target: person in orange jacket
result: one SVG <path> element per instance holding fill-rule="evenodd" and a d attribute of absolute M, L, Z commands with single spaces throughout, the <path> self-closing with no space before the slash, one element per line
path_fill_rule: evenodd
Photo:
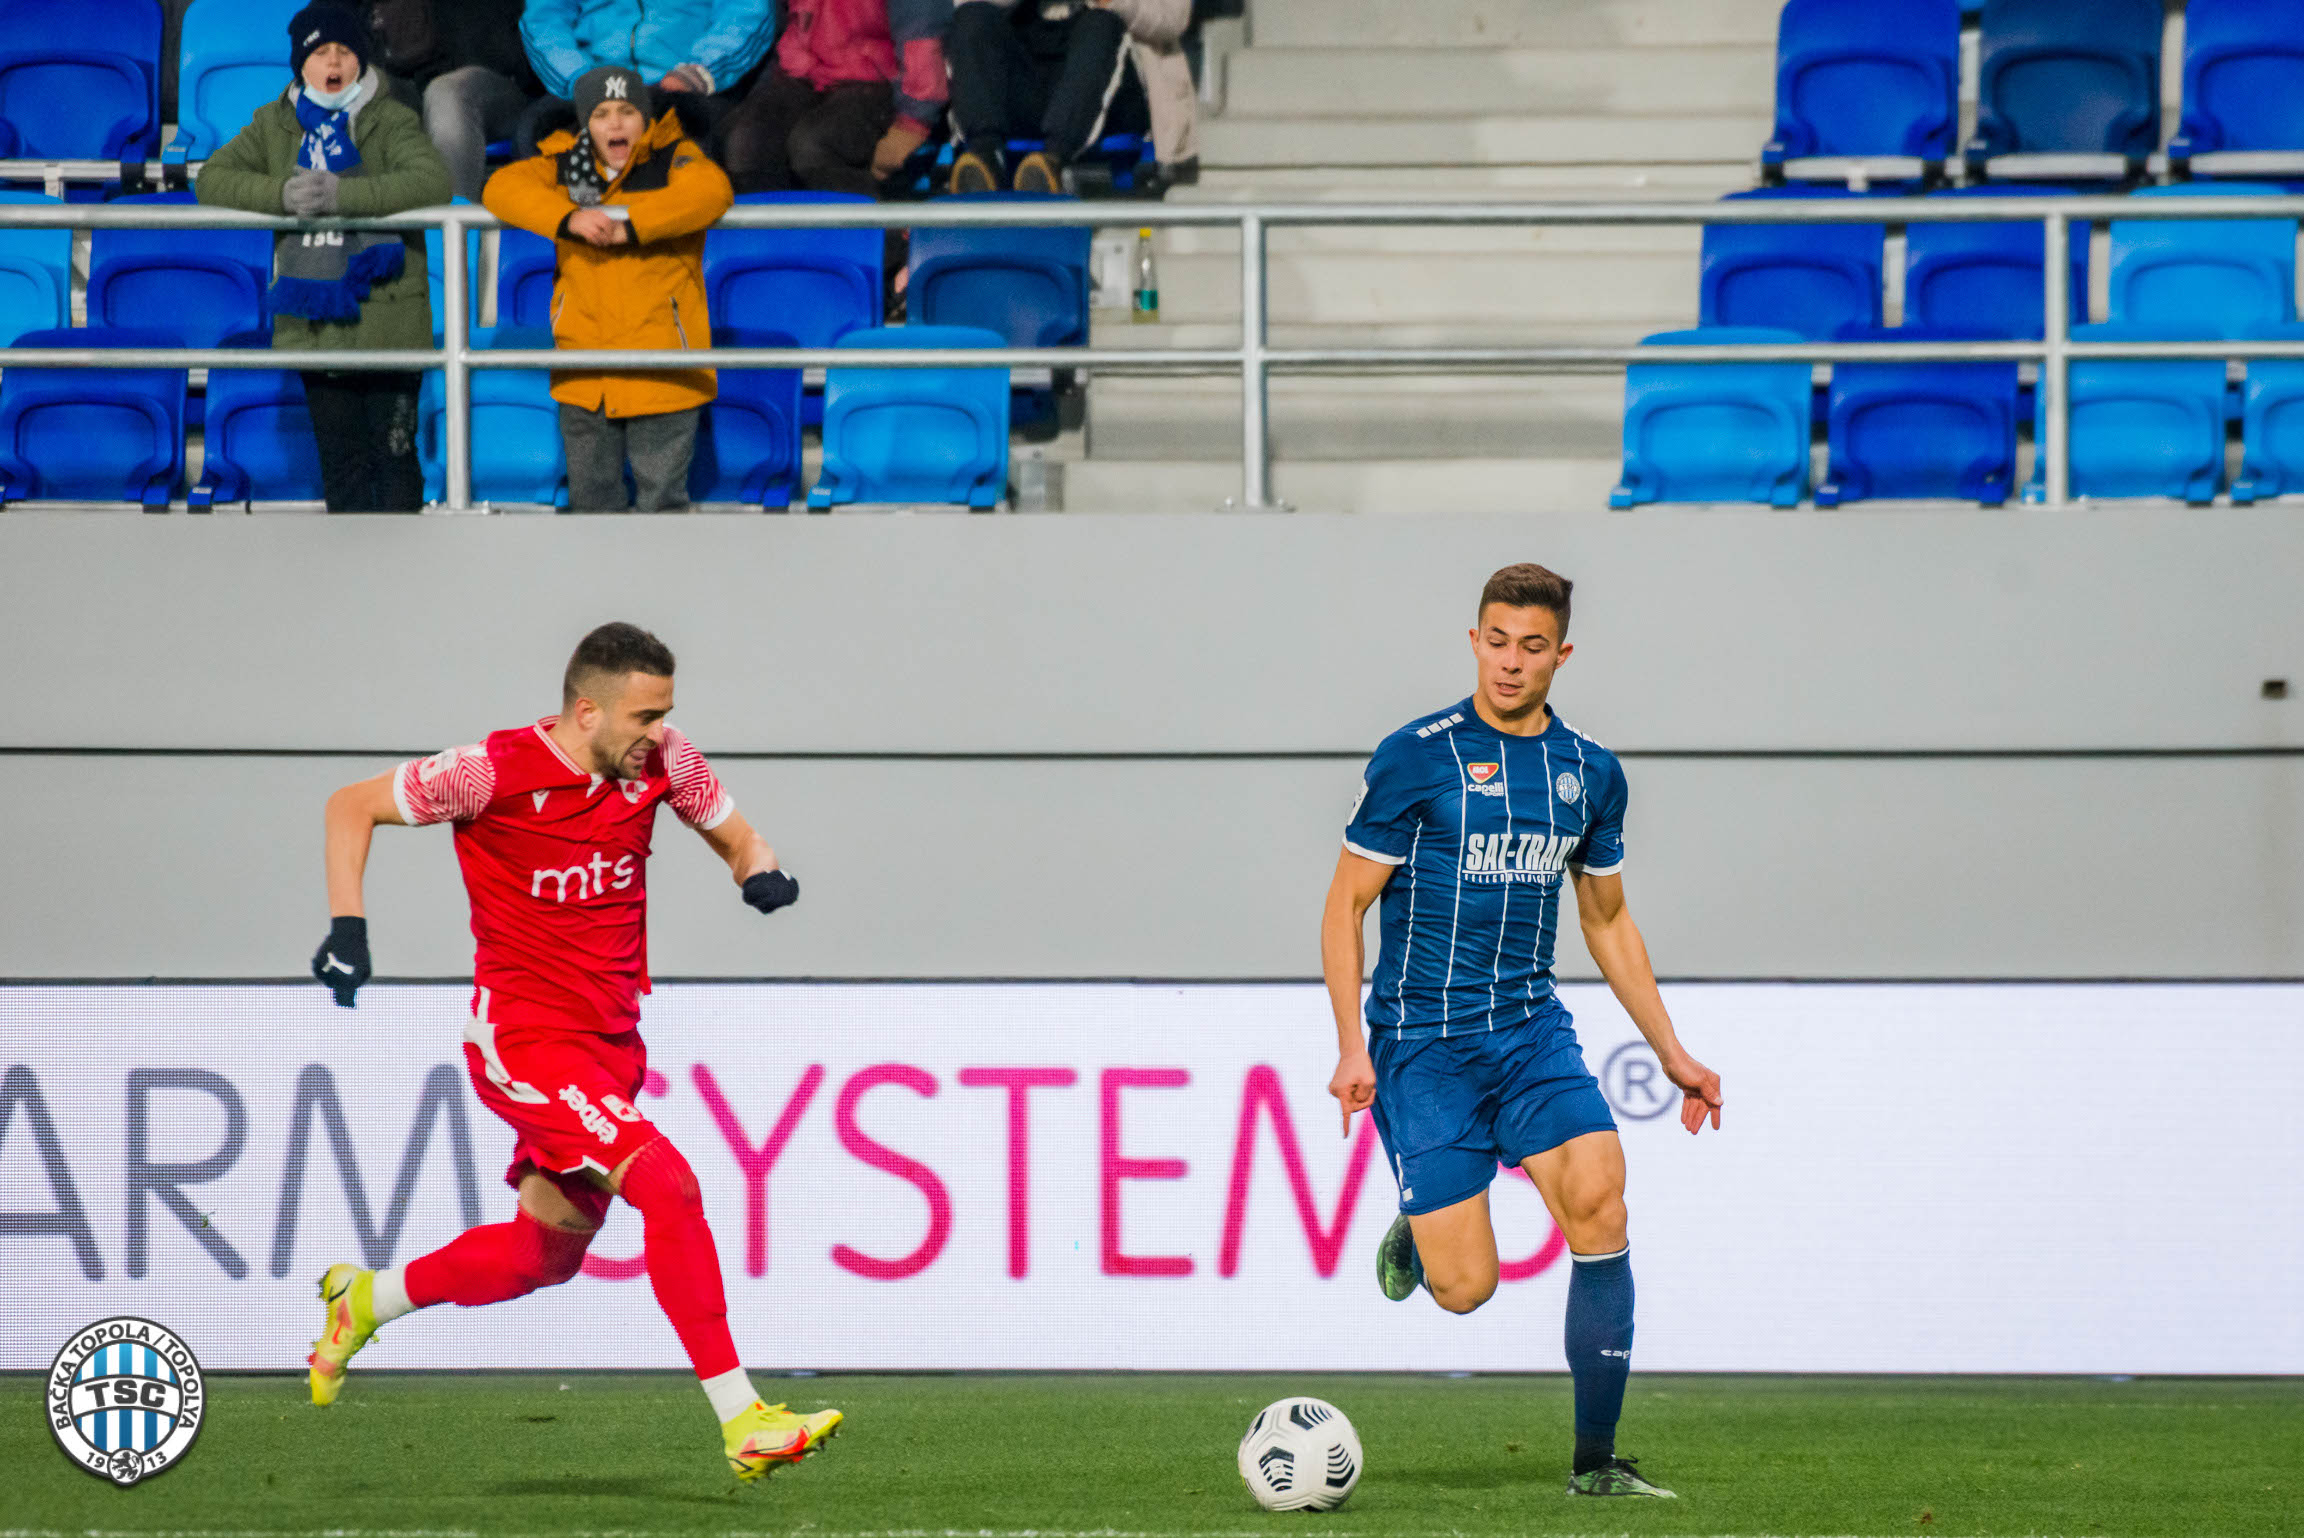
<path fill-rule="evenodd" d="M 635 70 L 602 65 L 574 82 L 580 129 L 546 137 L 536 157 L 501 168 L 486 184 L 482 201 L 501 221 L 556 241 L 557 267 L 551 314 L 555 345 L 583 349 L 705 349 L 711 344 L 702 266 L 705 230 L 733 205 L 729 179 L 681 129 L 673 111 L 649 120 L 650 92 Z M 629 458 L 640 511 L 683 511 L 699 412 L 717 394 L 715 373 L 702 368 L 672 372 L 554 371 L 551 393 L 558 403 L 569 468 L 570 508 L 575 511 L 620 511 L 625 508 L 624 467 Z"/>

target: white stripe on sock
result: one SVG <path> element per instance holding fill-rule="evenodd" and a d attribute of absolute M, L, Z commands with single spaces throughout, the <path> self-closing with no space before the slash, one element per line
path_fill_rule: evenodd
<path fill-rule="evenodd" d="M 1602 1254 L 1582 1254 L 1571 1252 L 1571 1259 L 1578 1263 L 1592 1263 L 1617 1259 L 1628 1255 L 1629 1249 L 1628 1245 L 1616 1251 Z"/>
<path fill-rule="evenodd" d="M 725 1424 L 741 1414 L 757 1401 L 758 1397 L 745 1369 L 738 1367 L 722 1374 L 699 1380 L 718 1420 Z"/>
<path fill-rule="evenodd" d="M 416 1307 L 407 1295 L 403 1266 L 374 1271 L 372 1278 L 372 1308 L 375 1319 L 379 1324 L 396 1319 L 414 1311 Z"/>

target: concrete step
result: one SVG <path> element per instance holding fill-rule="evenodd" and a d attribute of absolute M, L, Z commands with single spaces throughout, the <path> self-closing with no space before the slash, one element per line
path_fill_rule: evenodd
<path fill-rule="evenodd" d="M 1757 184 L 1751 165 L 1716 162 L 1643 165 L 1470 165 L 1405 168 L 1336 166 L 1204 167 L 1199 183 L 1170 191 L 1170 202 L 1244 201 L 1333 202 L 1483 201 L 1501 194 L 1528 201 L 1704 201 Z"/>
<path fill-rule="evenodd" d="M 1258 46 L 1401 48 L 1483 46 L 1569 49 L 1775 43 L 1778 0 L 1405 0 L 1252 0 L 1251 39 Z"/>
<path fill-rule="evenodd" d="M 1227 67 L 1224 110 L 1226 118 L 1335 117 L 1354 111 L 1393 117 L 1600 113 L 1635 115 L 1744 112 L 1772 98 L 1773 48 L 1746 45 L 1639 49 L 1443 48 L 1412 50 L 1254 47 L 1232 57 Z"/>
<path fill-rule="evenodd" d="M 1773 119 L 1764 98 L 1744 112 L 1643 116 L 1589 114 L 1453 117 L 1216 118 L 1203 126 L 1203 165 L 1218 168 L 1297 166 L 1607 165 L 1698 164 L 1725 168 L 1754 166 Z"/>
<path fill-rule="evenodd" d="M 1454 515 L 1462 513 L 1556 511 L 1603 512 L 1620 467 L 1614 457 L 1596 460 L 1536 460 L 1490 459 L 1283 463 L 1273 466 L 1273 494 L 1298 511 L 1396 516 Z M 1236 458 L 1228 461 L 1090 461 L 1065 467 L 1065 515 L 1107 513 L 1204 512 L 1238 502 L 1242 475 Z"/>
<path fill-rule="evenodd" d="M 1575 376 L 1491 375 L 1284 376 L 1273 379 L 1269 395 L 1274 457 L 1296 462 L 1381 460 L 1520 459 L 1613 459 L 1620 447 L 1623 385 L 1620 373 Z M 1241 453 L 1240 387 L 1233 377 L 1106 377 L 1089 385 L 1087 445 L 1089 460 L 1233 460 Z"/>
<path fill-rule="evenodd" d="M 1692 253 L 1514 252 L 1473 249 L 1444 254 L 1410 251 L 1273 251 L 1266 262 L 1271 321 L 1277 324 L 1481 323 L 1506 315 L 1523 324 L 1568 322 L 1655 329 L 1654 321 L 1693 325 L 1697 306 L 1697 263 Z M 1188 324 L 1239 317 L 1239 260 L 1231 254 L 1176 254 L 1159 260 L 1163 320 Z"/>

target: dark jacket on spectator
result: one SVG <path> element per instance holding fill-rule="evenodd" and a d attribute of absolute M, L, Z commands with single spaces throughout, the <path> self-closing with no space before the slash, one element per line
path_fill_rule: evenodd
<path fill-rule="evenodd" d="M 949 94 L 943 43 L 952 11 L 951 0 L 785 0 L 781 29 L 774 50 L 775 62 L 784 74 L 821 90 L 851 82 L 888 82 L 893 87 L 896 117 L 926 135 L 942 112 Z"/>
<path fill-rule="evenodd" d="M 483 66 L 514 81 L 525 93 L 539 94 L 541 89 L 527 60 L 520 29 L 524 0 L 371 0 L 368 11 L 371 32 L 378 46 L 380 64 L 420 88 L 441 74 L 471 65 Z M 402 51 L 415 46 L 413 57 Z"/>

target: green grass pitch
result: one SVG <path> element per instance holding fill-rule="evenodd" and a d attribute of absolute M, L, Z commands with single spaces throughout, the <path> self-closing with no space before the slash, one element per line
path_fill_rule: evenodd
<path fill-rule="evenodd" d="M 722 1473 L 715 1429 L 691 1380 L 671 1375 L 356 1375 L 337 1408 L 314 1411 L 298 1378 L 215 1375 L 201 1439 L 178 1467 L 124 1492 L 69 1467 L 48 1440 L 35 1376 L 0 1377 L 0 1535 L 335 1535 L 339 1538 L 497 1538 L 501 1535 L 796 1535 L 800 1538 L 1320 1533 L 1325 1538 L 1482 1538 L 1488 1534 L 1827 1535 L 2271 1535 L 2304 1532 L 2304 1380 L 1740 1377 L 1635 1375 L 1620 1446 L 1683 1498 L 1676 1502 L 1573 1501 L 1563 1494 L 1570 1392 L 1564 1377 L 872 1375 L 760 1380 L 802 1410 L 834 1403 L 850 1417 L 843 1434 L 811 1462 L 747 1489 Z M 1329 1516 L 1267 1515 L 1253 1507 L 1234 1470 L 1234 1446 L 1256 1407 L 1301 1392 L 1342 1406 L 1362 1435 L 1368 1470 L 1348 1505 Z"/>

